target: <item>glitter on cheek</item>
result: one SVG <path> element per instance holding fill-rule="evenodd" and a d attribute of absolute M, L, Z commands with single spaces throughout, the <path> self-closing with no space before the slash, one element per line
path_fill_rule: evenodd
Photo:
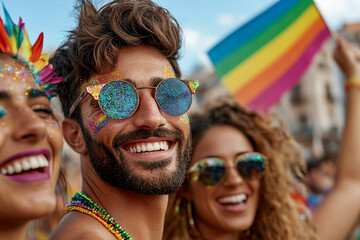
<path fill-rule="evenodd" d="M 7 120 L 9 121 L 4 121 L 0 123 L 1 126 L 4 127 L 6 126 L 7 127 L 11 126 L 12 122 L 13 121 Z"/>
<path fill-rule="evenodd" d="M 110 118 L 106 117 L 106 114 L 104 120 L 100 121 L 97 125 L 95 131 L 95 137 L 97 133 L 106 125 Z"/>
<path fill-rule="evenodd" d="M 99 115 L 93 118 L 91 118 L 87 119 L 88 124 L 89 126 L 92 130 L 95 136 L 96 136 L 97 133 L 105 126 L 109 119 L 105 114 L 101 112 Z"/>
<path fill-rule="evenodd" d="M 179 117 L 180 121 L 184 124 L 189 124 L 189 119 L 187 115 L 188 114 L 185 114 Z"/>
<path fill-rule="evenodd" d="M 54 119 L 50 118 L 49 118 L 45 120 L 47 125 L 48 125 L 49 132 L 51 132 L 51 133 L 56 135 L 57 136 L 61 135 L 62 136 L 61 130 L 59 125 L 58 124 Z M 51 135 L 50 137 L 52 137 Z"/>
<path fill-rule="evenodd" d="M 164 68 L 164 74 L 166 78 L 176 78 L 175 74 L 171 66 L 172 65 L 166 65 Z"/>
<path fill-rule="evenodd" d="M 91 119 L 86 119 L 87 123 L 91 129 L 93 133 L 94 132 L 95 132 L 96 127 L 94 121 Z"/>

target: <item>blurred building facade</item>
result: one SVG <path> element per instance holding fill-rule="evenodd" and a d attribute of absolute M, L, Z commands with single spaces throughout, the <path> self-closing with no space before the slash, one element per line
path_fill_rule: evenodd
<path fill-rule="evenodd" d="M 313 62 L 295 88 L 283 95 L 280 101 L 272 110 L 282 116 L 290 133 L 294 136 L 301 145 L 303 150 L 303 155 L 306 160 L 317 159 L 325 155 L 334 154 L 338 151 L 342 128 L 343 128 L 345 111 L 344 106 L 345 101 L 343 85 L 344 77 L 334 61 L 332 56 L 334 47 L 334 40 L 330 39 L 324 44 L 322 48 L 314 58 Z M 191 74 L 188 78 L 200 80 L 200 86 L 197 91 L 195 103 L 191 111 L 195 111 L 208 101 L 222 95 L 228 95 L 228 92 L 212 69 L 204 68 L 199 68 Z M 360 47 L 360 23 L 353 23 L 351 24 L 345 24 L 336 34 L 343 36 L 348 40 Z"/>

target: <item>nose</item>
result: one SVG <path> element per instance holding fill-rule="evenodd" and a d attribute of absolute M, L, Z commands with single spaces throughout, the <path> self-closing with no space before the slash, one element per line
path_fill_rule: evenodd
<path fill-rule="evenodd" d="M 244 181 L 243 177 L 241 176 L 235 167 L 229 167 L 226 169 L 227 171 L 223 184 L 225 185 L 223 186 L 229 187 L 236 186 L 243 183 Z"/>
<path fill-rule="evenodd" d="M 45 136 L 47 124 L 44 119 L 40 118 L 33 110 L 27 107 L 22 107 L 16 112 L 16 116 L 13 120 L 14 127 L 13 134 L 13 138 L 17 141 L 21 141 L 25 142 L 34 143 L 44 138 Z"/>
<path fill-rule="evenodd" d="M 149 130 L 153 130 L 159 127 L 165 126 L 166 120 L 158 106 L 154 97 L 152 93 L 155 90 L 151 89 L 142 89 L 140 90 L 139 91 L 139 106 L 136 112 L 133 117 L 134 117 L 134 125 L 138 128 L 146 129 Z"/>

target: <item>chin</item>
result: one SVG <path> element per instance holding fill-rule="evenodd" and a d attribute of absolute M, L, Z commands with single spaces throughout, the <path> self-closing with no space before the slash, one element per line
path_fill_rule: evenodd
<path fill-rule="evenodd" d="M 46 216 L 51 214 L 54 213 L 57 208 L 58 202 L 57 198 L 55 194 L 56 193 L 48 193 L 36 197 L 32 199 L 29 205 L 24 206 L 24 212 L 27 211 L 28 215 L 32 215 L 34 218 L 38 218 Z"/>
<path fill-rule="evenodd" d="M 254 218 L 248 218 L 244 219 L 234 220 L 230 222 L 228 222 L 227 229 L 229 231 L 236 232 L 240 232 L 248 230 L 252 226 L 254 222 Z M 224 224 L 226 224 L 225 222 Z"/>

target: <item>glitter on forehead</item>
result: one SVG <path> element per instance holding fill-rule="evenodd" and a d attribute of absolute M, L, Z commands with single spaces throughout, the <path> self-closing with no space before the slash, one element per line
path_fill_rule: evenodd
<path fill-rule="evenodd" d="M 172 65 L 166 65 L 164 68 L 164 74 L 166 78 L 176 78 L 175 74 L 171 66 Z"/>
<path fill-rule="evenodd" d="M 185 114 L 179 117 L 179 118 L 181 122 L 185 124 L 189 124 L 189 119 L 187 115 L 188 114 Z"/>
<path fill-rule="evenodd" d="M 0 81 L 5 77 L 4 73 L 7 73 L 10 78 L 14 80 L 26 80 L 24 79 L 29 77 L 29 76 L 33 78 L 32 74 L 24 67 L 17 65 L 18 66 L 13 66 L 8 64 L 1 60 L 0 61 L 0 67 L 1 77 Z"/>
<path fill-rule="evenodd" d="M 122 74 L 117 71 L 115 71 L 105 74 L 96 74 L 90 77 L 90 79 L 82 84 L 81 88 L 83 89 L 87 86 L 92 86 L 101 84 L 105 84 L 108 82 L 119 80 L 123 80 L 124 79 Z"/>

